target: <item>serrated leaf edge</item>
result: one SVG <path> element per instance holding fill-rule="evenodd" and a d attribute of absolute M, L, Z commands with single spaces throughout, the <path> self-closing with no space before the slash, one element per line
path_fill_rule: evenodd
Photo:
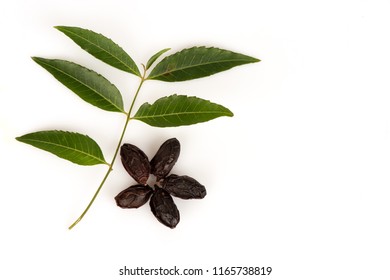
<path fill-rule="evenodd" d="M 125 113 L 123 106 L 122 108 L 111 102 L 106 96 L 102 95 L 94 89 L 89 86 L 73 76 L 72 76 L 58 68 L 52 66 L 51 64 L 45 63 L 46 58 L 36 57 L 30 57 L 38 64 L 42 63 L 43 64 L 50 67 L 76 81 L 88 88 L 107 101 L 120 111 L 116 111 L 127 114 Z M 86 67 L 70 61 L 58 59 L 46 59 L 54 61 L 55 60 L 64 62 L 72 64 L 82 68 L 94 74 L 95 74 L 104 79 L 113 86 L 119 91 L 120 90 L 106 78 L 102 75 Z M 107 111 L 107 110 L 97 106 L 95 106 L 99 108 Z M 122 100 L 122 107 L 123 105 L 123 98 Z M 89 103 L 94 106 L 96 105 Z"/>
<path fill-rule="evenodd" d="M 51 142 L 49 142 L 33 139 L 26 138 L 28 139 L 25 139 L 31 142 L 44 143 L 50 145 L 67 149 L 76 151 L 78 153 L 87 155 L 87 156 L 95 159 L 103 164 L 109 165 L 105 160 L 103 154 L 103 160 L 97 157 L 91 155 L 79 150 L 72 148 L 71 147 L 58 144 Z M 44 132 L 60 132 L 70 134 L 78 134 L 84 136 L 89 139 L 93 141 L 98 147 L 101 153 L 101 150 L 99 146 L 94 139 L 93 139 L 87 135 L 82 134 L 74 132 L 65 131 L 59 130 L 50 130 L 48 131 L 39 131 L 26 134 L 22 136 L 16 137 L 15 139 L 23 143 L 30 144 L 26 142 L 25 142 L 23 137 L 30 134 Z M 46 152 L 52 153 L 52 154 L 57 156 L 57 155 L 49 151 Z M 45 150 L 38 147 L 36 148 L 43 150 Z"/>
<path fill-rule="evenodd" d="M 134 69 L 131 68 L 121 60 L 121 59 L 114 55 L 108 52 L 103 48 L 90 41 L 87 40 L 83 37 L 67 29 L 66 28 L 66 32 L 72 33 L 72 34 L 89 43 L 95 46 L 101 50 L 105 53 L 108 54 L 116 59 L 121 64 L 133 74 L 139 77 L 141 77 L 141 75 L 137 66 L 135 65 L 136 68 Z M 100 33 L 91 30 L 78 27 L 76 27 L 90 32 L 91 32 L 104 37 L 105 38 L 109 40 L 119 48 L 125 53 L 128 55 L 124 50 L 122 47 L 121 47 L 111 39 Z M 66 35 L 63 29 L 64 28 L 71 27 L 69 26 L 55 26 L 53 27 L 60 31 Z M 117 68 L 111 65 L 109 65 L 115 68 Z M 136 63 L 133 60 L 134 64 Z M 101 60 L 98 58 L 97 58 L 97 59 Z"/>
<path fill-rule="evenodd" d="M 221 116 L 225 116 L 232 117 L 235 115 L 229 109 L 219 104 L 212 102 L 209 100 L 204 99 L 194 96 L 181 95 L 173 94 L 174 95 L 167 96 L 157 99 L 154 103 L 150 104 L 151 103 L 146 102 L 140 106 L 139 110 L 136 113 L 131 119 L 135 119 L 140 121 L 148 119 L 162 118 L 166 120 L 168 122 L 172 122 L 165 118 L 167 116 L 178 116 L 180 119 L 180 115 L 201 114 L 213 114 L 218 113 L 220 117 Z M 161 101 L 162 99 L 177 98 L 177 97 L 181 97 L 192 98 L 200 99 L 203 101 L 208 102 L 212 104 L 217 105 L 221 107 L 226 110 L 225 112 L 217 111 L 203 111 L 199 113 L 200 112 L 191 111 L 187 111 L 179 113 L 158 114 L 151 116 L 137 116 L 137 115 L 139 111 L 142 107 L 148 107 L 148 108 L 152 106 L 157 102 Z"/>
<path fill-rule="evenodd" d="M 262 60 L 256 58 L 244 55 L 242 55 L 247 57 L 249 59 L 237 59 L 221 60 L 217 62 L 204 63 L 200 64 L 194 64 L 190 66 L 181 68 L 176 68 L 175 71 L 182 71 L 189 68 L 193 68 L 195 67 L 207 65 L 218 64 L 222 62 L 237 61 L 251 61 L 247 63 L 254 63 L 259 62 Z M 240 54 L 238 53 L 237 53 L 219 48 L 214 47 L 198 46 L 200 47 L 196 47 L 186 48 L 182 50 L 164 58 L 160 63 L 164 63 L 164 60 L 168 59 L 173 56 L 178 54 L 184 52 L 194 49 L 212 49 L 226 51 L 237 54 Z M 161 73 L 157 76 L 151 76 L 153 73 L 154 68 L 152 71 L 146 79 L 147 80 L 152 80 L 156 78 L 157 77 L 163 76 L 168 74 L 172 72 L 167 72 Z"/>

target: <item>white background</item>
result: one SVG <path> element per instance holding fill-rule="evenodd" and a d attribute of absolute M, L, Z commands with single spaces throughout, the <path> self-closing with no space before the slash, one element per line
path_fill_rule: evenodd
<path fill-rule="evenodd" d="M 1 279 L 161 279 L 161 277 L 122 277 L 117 273 L 121 267 L 171 267 L 211 269 L 215 266 L 273 266 L 272 275 L 263 279 L 390 279 L 389 173 L 390 163 L 390 67 L 389 2 L 376 0 L 297 1 L 212 1 L 208 0 L 186 1 L 14 1 L 1 1 L 0 8 L 1 55 L 0 74 L 0 162 Z M 171 47 L 173 52 L 195 45 L 217 46 L 260 58 L 262 62 L 243 66 L 206 78 L 180 83 L 146 82 L 136 105 L 175 93 L 200 96 L 230 108 L 236 115 L 232 118 L 220 118 L 207 123 L 171 129 L 154 128 L 135 121 L 130 124 L 125 140 L 138 146 L 152 157 L 161 143 L 171 137 L 177 137 L 182 143 L 182 152 L 173 172 L 194 177 L 207 187 L 208 194 L 204 200 L 186 201 L 176 199 L 182 220 L 175 230 L 164 227 L 152 215 L 147 205 L 135 211 L 117 208 L 112 197 L 134 182 L 118 161 L 97 200 L 83 221 L 70 232 L 67 228 L 86 206 L 106 171 L 106 166 L 81 167 L 60 159 L 48 153 L 16 141 L 14 137 L 38 130 L 55 129 L 78 131 L 89 135 L 99 143 L 107 160 L 111 159 L 124 119 L 122 115 L 103 111 L 84 102 L 31 60 L 31 56 L 67 59 L 89 67 L 104 75 L 121 89 L 127 108 L 138 83 L 137 78 L 106 65 L 86 53 L 60 32 L 54 29 L 55 25 L 81 26 L 106 35 L 123 47 L 139 65 L 160 49 Z M 163 279 L 187 279 L 183 275 Z M 209 275 L 198 279 L 221 278 Z M 224 279 L 243 279 L 231 276 Z"/>

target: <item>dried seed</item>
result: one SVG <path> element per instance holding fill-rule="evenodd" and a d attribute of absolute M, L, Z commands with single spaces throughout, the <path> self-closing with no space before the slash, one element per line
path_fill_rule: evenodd
<path fill-rule="evenodd" d="M 134 185 L 120 192 L 115 198 L 117 205 L 122 208 L 137 208 L 145 204 L 149 199 L 153 192 L 153 190 L 151 187 L 142 185 Z"/>
<path fill-rule="evenodd" d="M 180 215 L 178 210 L 170 194 L 166 191 L 162 189 L 157 187 L 154 193 L 151 198 L 150 203 L 151 210 L 156 218 L 163 224 L 171 228 L 175 228 L 178 223 L 179 223 L 180 219 Z"/>
<path fill-rule="evenodd" d="M 170 172 L 177 160 L 179 156 L 180 152 L 180 142 L 175 138 L 171 138 L 164 142 L 160 147 L 156 154 L 153 158 L 150 163 L 151 167 L 151 173 L 156 176 L 157 180 L 158 181 L 165 177 Z"/>
<path fill-rule="evenodd" d="M 172 195 L 184 199 L 200 199 L 206 197 L 206 190 L 204 186 L 194 179 L 188 176 L 180 176 L 173 174 L 171 174 L 162 181 L 162 187 Z"/>
<path fill-rule="evenodd" d="M 151 168 L 148 158 L 144 152 L 134 145 L 130 144 L 123 144 L 120 151 L 121 159 L 123 165 L 127 172 L 139 183 L 145 185 L 149 177 Z"/>

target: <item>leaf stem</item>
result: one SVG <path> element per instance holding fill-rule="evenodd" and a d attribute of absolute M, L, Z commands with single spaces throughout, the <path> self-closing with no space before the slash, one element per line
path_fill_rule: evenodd
<path fill-rule="evenodd" d="M 117 156 L 120 149 L 121 144 L 125 134 L 128 124 L 131 119 L 131 113 L 141 88 L 145 80 L 146 70 L 145 66 L 143 64 L 144 71 L 143 76 L 142 74 L 141 80 L 135 94 L 129 109 L 126 117 L 126 121 L 123 128 L 120 138 L 119 138 L 117 146 L 111 162 L 107 171 L 103 179 L 89 203 L 78 219 L 73 222 L 69 227 L 69 231 L 70 230 L 78 224 L 86 214 L 94 202 L 109 175 L 113 169 L 113 166 L 115 162 Z"/>

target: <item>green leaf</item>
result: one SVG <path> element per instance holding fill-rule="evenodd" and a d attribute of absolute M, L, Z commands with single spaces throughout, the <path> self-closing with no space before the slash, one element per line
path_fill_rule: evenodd
<path fill-rule="evenodd" d="M 91 70 L 72 62 L 62 60 L 33 57 L 32 59 L 48 71 L 59 81 L 74 92 L 81 98 L 87 102 L 104 110 L 118 112 L 124 112 L 122 97 L 118 89 L 105 78 L 99 74 Z"/>
<path fill-rule="evenodd" d="M 170 50 L 170 48 L 165 48 L 167 49 L 164 49 L 158 52 L 151 57 L 148 61 L 146 65 L 146 69 L 147 71 L 150 67 L 161 55 Z"/>
<path fill-rule="evenodd" d="M 190 125 L 211 120 L 218 117 L 225 116 L 233 116 L 233 113 L 228 109 L 222 106 L 197 97 L 190 97 L 183 95 L 175 95 L 177 94 L 161 98 L 156 101 L 152 105 L 148 103 L 144 103 L 139 109 L 133 118 L 146 123 L 152 126 L 159 127 L 172 127 L 186 125 Z"/>
<path fill-rule="evenodd" d="M 98 59 L 114 67 L 141 77 L 139 70 L 132 58 L 118 45 L 110 39 L 106 37 L 101 34 L 94 32 L 90 30 L 84 29 L 78 27 L 56 26 L 55 28 L 62 32 L 71 39 L 83 49 Z"/>
<path fill-rule="evenodd" d="M 77 164 L 84 165 L 109 164 L 105 160 L 101 150 L 97 143 L 89 137 L 78 133 L 54 130 L 52 131 L 41 131 L 28 134 L 15 138 L 19 141 L 33 146 L 49 152 L 56 155 L 61 158 L 65 159 Z"/>
<path fill-rule="evenodd" d="M 183 81 L 209 76 L 216 73 L 227 70 L 236 66 L 260 61 L 258 59 L 241 54 L 221 49 L 210 47 L 211 48 L 201 47 L 191 47 L 193 48 L 183 50 L 172 55 L 165 57 L 162 61 L 157 64 L 148 77 L 148 79 L 158 80 L 170 82 Z"/>

